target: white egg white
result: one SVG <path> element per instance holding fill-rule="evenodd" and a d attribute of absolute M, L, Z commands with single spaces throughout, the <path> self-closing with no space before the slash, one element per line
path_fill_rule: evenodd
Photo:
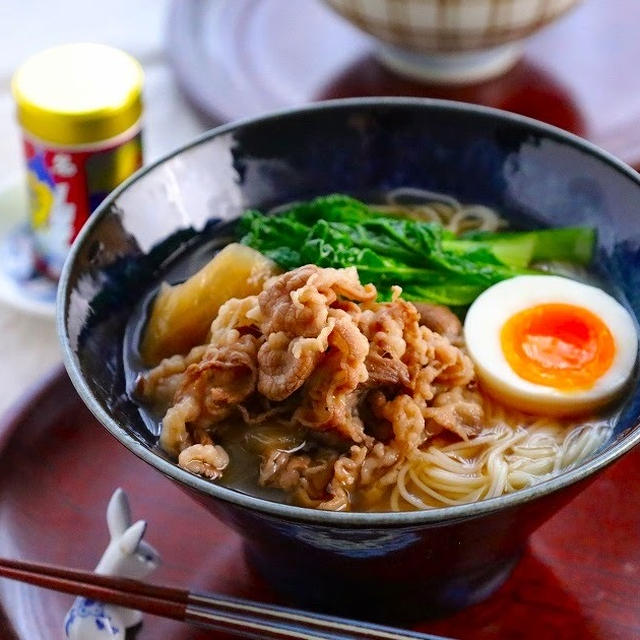
<path fill-rule="evenodd" d="M 470 306 L 464 324 L 465 341 L 482 386 L 504 403 L 527 412 L 551 415 L 574 415 L 592 411 L 607 404 L 620 393 L 629 379 L 634 368 L 638 347 L 638 335 L 632 317 L 620 303 L 601 289 L 559 276 L 543 275 L 523 275 L 502 281 L 484 291 Z M 528 381 L 518 375 L 510 366 L 503 352 L 500 337 L 503 326 L 514 314 L 534 306 L 555 303 L 573 305 L 586 309 L 601 319 L 612 334 L 615 344 L 615 354 L 611 366 L 589 389 L 575 390 L 562 390 Z"/>

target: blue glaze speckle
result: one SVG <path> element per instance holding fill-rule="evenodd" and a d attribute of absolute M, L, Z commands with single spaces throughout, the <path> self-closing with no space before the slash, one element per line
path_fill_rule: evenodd
<path fill-rule="evenodd" d="M 87 598 L 77 597 L 65 618 L 64 623 L 65 637 L 71 638 L 72 629 L 80 624 L 88 622 L 91 628 L 93 626 L 98 633 L 98 638 L 115 638 L 120 632 L 120 628 L 114 624 L 111 617 L 106 611 L 106 607 L 103 603 Z M 85 634 L 88 640 L 96 636 L 90 632 Z"/>

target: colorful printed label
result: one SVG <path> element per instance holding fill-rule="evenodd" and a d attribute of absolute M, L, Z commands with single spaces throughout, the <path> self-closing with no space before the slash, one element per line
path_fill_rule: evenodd
<path fill-rule="evenodd" d="M 137 133 L 134 137 L 109 147 L 97 149 L 84 148 L 80 150 L 53 148 L 25 138 L 24 145 L 27 164 L 27 174 L 30 203 L 30 222 L 35 238 L 39 269 L 51 277 L 58 278 L 70 246 L 88 218 L 105 196 L 142 165 L 142 151 L 141 134 Z"/>

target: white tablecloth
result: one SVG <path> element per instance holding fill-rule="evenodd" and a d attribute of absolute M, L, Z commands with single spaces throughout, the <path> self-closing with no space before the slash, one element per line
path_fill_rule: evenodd
<path fill-rule="evenodd" d="M 0 40 L 3 46 L 0 61 L 0 186 L 10 180 L 21 179 L 23 171 L 19 131 L 14 119 L 14 106 L 10 91 L 10 78 L 16 67 L 28 56 L 50 46 L 75 41 L 95 41 L 119 47 L 134 55 L 142 63 L 146 73 L 145 100 L 145 160 L 152 160 L 191 139 L 205 128 L 180 94 L 167 63 L 163 50 L 165 23 L 169 0 L 114 0 L 104 3 L 69 0 L 46 2 L 39 0 L 4 0 L 0 5 Z M 54 321 L 31 316 L 0 303 L 0 413 L 4 412 L 23 392 L 61 360 Z"/>

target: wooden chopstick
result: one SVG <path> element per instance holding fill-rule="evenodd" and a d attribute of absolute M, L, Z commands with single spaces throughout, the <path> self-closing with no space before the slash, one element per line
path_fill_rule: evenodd
<path fill-rule="evenodd" d="M 279 640 L 442 640 L 442 637 L 359 621 L 325 615 L 219 595 L 197 593 L 178 588 L 149 584 L 134 580 L 97 574 L 64 567 L 0 558 L 0 576 L 66 593 L 142 611 L 157 616 L 179 620 L 248 638 Z"/>

